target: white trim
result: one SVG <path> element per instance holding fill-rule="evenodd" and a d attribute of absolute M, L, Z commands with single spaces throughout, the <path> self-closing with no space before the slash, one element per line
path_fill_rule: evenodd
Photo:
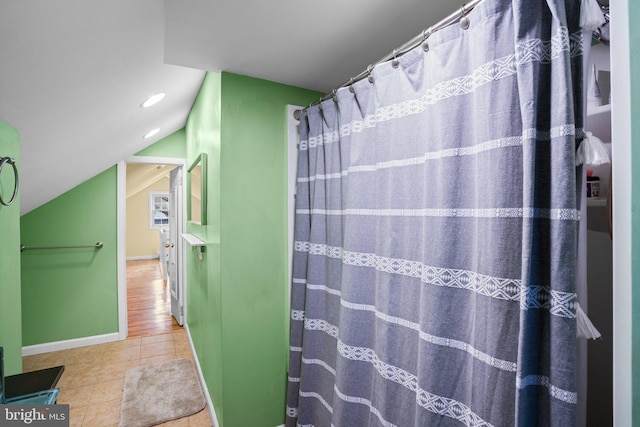
<path fill-rule="evenodd" d="M 124 161 L 120 161 L 117 165 L 117 251 L 118 311 L 118 332 L 120 340 L 126 340 L 128 333 L 127 297 L 126 282 L 126 187 L 126 165 Z"/>
<path fill-rule="evenodd" d="M 182 325 L 185 329 L 187 328 L 188 310 L 187 304 L 188 298 L 187 273 L 187 248 L 183 241 L 181 242 L 179 237 L 179 253 L 180 261 L 182 266 L 179 270 L 178 274 L 180 274 L 180 282 L 183 284 L 182 287 L 183 310 L 182 317 L 183 324 Z M 182 179 L 183 205 L 183 224 L 182 231 L 186 231 L 186 187 L 186 169 L 183 169 Z"/>
<path fill-rule="evenodd" d="M 613 197 L 613 367 L 613 406 L 614 427 L 624 427 L 632 425 L 633 378 L 632 373 L 632 270 L 632 202 L 631 139 L 632 135 L 630 58 L 629 7 L 629 0 L 611 1 L 610 9 L 616 24 L 610 26 L 611 35 L 610 56 L 613 61 L 611 65 L 612 112 L 611 117 L 612 143 L 612 181 L 616 184 L 612 187 Z"/>
<path fill-rule="evenodd" d="M 126 257 L 126 261 L 144 260 L 159 259 L 160 259 L 160 255 L 158 254 L 154 254 L 156 255 L 152 255 L 136 256 Z"/>
<path fill-rule="evenodd" d="M 287 153 L 288 163 L 287 186 L 287 191 L 288 207 L 287 211 L 288 229 L 288 278 L 288 289 L 287 297 L 289 302 L 291 289 L 290 285 L 292 277 L 293 242 L 294 234 L 295 204 L 297 164 L 299 131 L 299 121 L 294 118 L 294 111 L 304 108 L 303 107 L 292 105 L 287 105 Z"/>
<path fill-rule="evenodd" d="M 180 158 L 166 157 L 144 156 L 138 156 L 134 155 L 124 159 L 125 163 L 138 164 L 161 164 L 168 165 L 185 166 L 185 159 Z"/>
<path fill-rule="evenodd" d="M 294 238 L 295 204 L 298 152 L 300 121 L 295 119 L 294 114 L 295 110 L 302 110 L 303 106 L 287 105 L 286 110 L 287 138 L 286 142 L 287 162 L 288 166 L 287 171 L 287 257 L 288 272 L 286 287 L 285 315 L 288 315 L 290 308 L 292 279 L 293 279 L 292 267 L 294 250 L 293 246 Z M 290 332 L 288 321 L 284 329 L 285 339 L 287 350 L 289 346 Z M 287 372 L 289 365 L 289 359 L 287 356 L 286 360 Z"/>
<path fill-rule="evenodd" d="M 220 427 L 212 400 L 205 380 L 203 374 L 195 348 L 190 334 L 190 330 L 187 323 L 185 322 L 184 328 L 186 331 L 189 343 L 194 360 L 202 390 L 206 400 L 213 427 Z"/>
<path fill-rule="evenodd" d="M 144 156 L 132 156 L 118 163 L 117 182 L 117 244 L 118 248 L 117 255 L 118 285 L 118 315 L 119 335 L 121 340 L 127 339 L 128 331 L 126 287 L 126 164 L 157 164 L 174 165 L 180 167 L 185 168 L 186 163 L 185 159 L 179 158 L 171 158 Z M 185 297 L 186 295 L 186 284 L 185 263 L 183 262 L 181 268 L 183 272 L 183 278 L 182 285 Z M 184 320 L 186 323 L 186 298 L 184 304 Z M 183 186 L 183 200 L 186 200 L 186 194 L 184 194 L 186 186 Z M 183 247 L 181 257 L 183 261 L 185 260 L 184 248 Z M 185 206 L 182 207 L 184 213 Z"/>
<path fill-rule="evenodd" d="M 120 341 L 119 333 L 111 333 L 109 334 L 99 335 L 61 341 L 53 342 L 22 347 L 22 356 L 28 356 L 62 350 L 88 346 L 113 342 Z"/>

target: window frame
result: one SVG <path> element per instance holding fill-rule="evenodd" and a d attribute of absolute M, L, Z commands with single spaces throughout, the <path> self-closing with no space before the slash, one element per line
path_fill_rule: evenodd
<path fill-rule="evenodd" d="M 160 229 L 169 227 L 170 199 L 170 193 L 165 191 L 149 191 L 149 208 L 148 212 L 149 220 L 149 228 L 153 230 L 154 229 Z M 155 215 L 157 211 L 164 212 L 166 209 L 155 209 L 156 201 L 157 197 L 166 197 L 167 201 L 167 207 L 166 211 L 167 217 L 167 224 L 156 224 Z"/>

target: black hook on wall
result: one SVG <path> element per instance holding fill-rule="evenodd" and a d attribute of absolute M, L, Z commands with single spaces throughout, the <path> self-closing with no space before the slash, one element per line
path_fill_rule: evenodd
<path fill-rule="evenodd" d="M 15 180 L 14 181 L 14 186 L 13 193 L 10 199 L 7 201 L 4 200 L 0 192 L 0 204 L 6 206 L 10 206 L 15 200 L 18 193 L 19 185 L 19 176 L 17 168 L 15 159 L 10 157 L 0 157 L 0 175 L 1 177 L 3 167 L 7 164 L 12 165 Z"/>

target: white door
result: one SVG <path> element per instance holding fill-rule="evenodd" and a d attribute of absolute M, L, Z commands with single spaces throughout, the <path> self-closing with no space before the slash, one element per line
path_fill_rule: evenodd
<path fill-rule="evenodd" d="M 182 174 L 182 168 L 178 167 L 170 172 L 170 197 L 169 220 L 169 231 L 168 254 L 169 258 L 168 267 L 171 298 L 171 311 L 178 324 L 182 326 L 184 322 L 184 284 L 181 276 L 182 266 L 180 266 L 183 241 L 179 238 L 183 233 L 183 211 Z"/>

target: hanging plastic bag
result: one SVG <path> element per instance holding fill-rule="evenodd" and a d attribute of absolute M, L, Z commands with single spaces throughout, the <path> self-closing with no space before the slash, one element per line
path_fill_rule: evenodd
<path fill-rule="evenodd" d="M 581 142 L 576 152 L 576 165 L 595 166 L 610 163 L 609 155 L 604 143 L 590 132 L 585 132 L 585 136 Z"/>

